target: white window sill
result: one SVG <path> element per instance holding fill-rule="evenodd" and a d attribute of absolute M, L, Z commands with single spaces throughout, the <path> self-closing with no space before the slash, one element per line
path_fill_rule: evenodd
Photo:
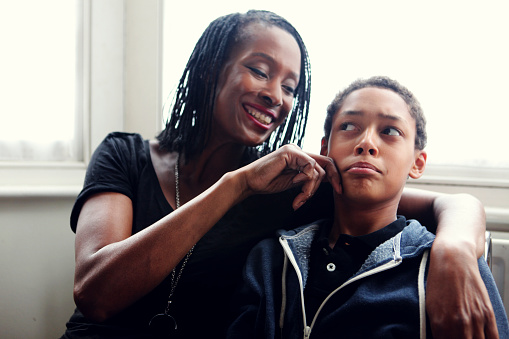
<path fill-rule="evenodd" d="M 43 197 L 76 197 L 83 185 L 86 168 L 85 163 L 80 162 L 58 163 L 13 163 L 0 163 L 0 198 Z"/>
<path fill-rule="evenodd" d="M 76 198 L 81 190 L 82 186 L 0 186 L 0 198 L 8 198 L 12 199 L 19 198 Z"/>

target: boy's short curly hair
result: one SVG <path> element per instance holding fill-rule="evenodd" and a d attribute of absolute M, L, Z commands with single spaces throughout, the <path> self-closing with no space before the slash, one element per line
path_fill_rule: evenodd
<path fill-rule="evenodd" d="M 416 127 L 415 148 L 421 150 L 425 148 L 427 142 L 426 121 L 423 111 L 420 104 L 413 94 L 405 87 L 395 80 L 384 76 L 376 76 L 366 79 L 359 79 L 350 84 L 347 88 L 338 93 L 327 109 L 327 114 L 324 126 L 325 137 L 328 141 L 331 131 L 333 118 L 340 109 L 348 95 L 357 90 L 369 87 L 373 87 L 391 90 L 400 96 L 405 101 L 408 106 L 410 115 L 413 117 L 416 123 Z"/>

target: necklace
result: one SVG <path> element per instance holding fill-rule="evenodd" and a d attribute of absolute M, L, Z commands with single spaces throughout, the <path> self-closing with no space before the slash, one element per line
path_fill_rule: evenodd
<path fill-rule="evenodd" d="M 170 290 L 166 307 L 164 313 L 157 314 L 150 320 L 149 325 L 151 330 L 159 335 L 170 334 L 177 330 L 177 323 L 173 316 L 169 315 L 170 306 L 172 302 L 171 299 L 174 293 L 176 287 L 184 269 L 194 249 L 195 245 L 193 246 L 186 255 L 182 263 L 178 274 L 176 274 L 176 267 L 172 270 L 171 277 Z M 176 201 L 176 210 L 180 207 L 179 175 L 179 153 L 177 156 L 175 167 L 175 187 L 176 191 L 175 195 Z"/>

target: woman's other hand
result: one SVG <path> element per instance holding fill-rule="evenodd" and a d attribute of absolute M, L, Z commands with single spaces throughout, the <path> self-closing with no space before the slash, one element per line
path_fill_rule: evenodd
<path fill-rule="evenodd" d="M 465 246 L 455 249 L 453 245 L 441 246 L 435 242 L 434 247 L 431 252 L 431 257 L 427 285 L 426 309 L 430 320 L 431 330 L 434 338 L 498 338 L 498 332 L 494 312 L 485 286 L 479 272 L 475 251 L 467 251 Z"/>

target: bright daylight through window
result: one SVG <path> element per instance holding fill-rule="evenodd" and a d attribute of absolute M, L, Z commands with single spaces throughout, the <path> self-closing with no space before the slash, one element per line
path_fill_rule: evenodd
<path fill-rule="evenodd" d="M 509 157 L 504 150 L 509 119 L 509 114 L 506 102 L 509 73 L 509 49 L 506 42 L 509 23 L 506 17 L 509 7 L 505 1 L 486 2 L 438 1 L 417 2 L 399 1 L 381 2 L 377 1 L 361 2 L 320 1 L 294 6 L 284 2 L 264 1 L 244 5 L 234 1 L 201 1 L 197 12 L 197 2 L 165 2 L 165 43 L 163 96 L 170 92 L 166 105 L 171 101 L 171 94 L 196 41 L 208 23 L 218 16 L 237 11 L 245 11 L 252 7 L 271 10 L 287 18 L 300 32 L 308 48 L 312 66 L 312 91 L 311 108 L 304 148 L 311 152 L 319 152 L 326 107 L 338 91 L 357 78 L 375 75 L 386 75 L 396 79 L 411 89 L 420 100 L 428 120 L 428 165 L 458 165 L 466 167 L 509 168 Z M 184 35 L 181 27 L 187 27 Z"/>
<path fill-rule="evenodd" d="M 77 34 L 76 11 L 76 2 L 69 0 L 26 0 L 22 1 L 0 1 L 0 41 L 2 41 L 2 51 L 0 67 L 0 91 L 1 95 L 0 106 L 0 161 L 65 161 L 80 160 L 79 128 L 76 117 L 76 38 Z"/>

